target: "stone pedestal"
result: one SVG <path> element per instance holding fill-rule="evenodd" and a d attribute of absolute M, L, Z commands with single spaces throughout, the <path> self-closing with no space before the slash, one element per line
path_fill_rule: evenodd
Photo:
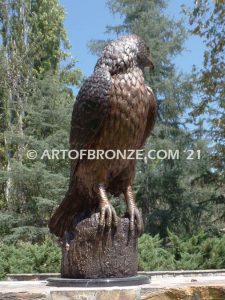
<path fill-rule="evenodd" d="M 125 218 L 118 218 L 118 224 L 117 228 L 110 228 L 106 229 L 102 232 L 99 228 L 99 214 L 94 214 L 89 218 L 85 219 L 76 226 L 74 233 L 67 234 L 74 237 L 70 241 L 63 244 L 62 255 L 61 276 L 64 278 L 100 278 L 123 277 L 136 276 L 138 268 L 137 243 L 137 234 L 131 235 L 129 229 L 129 219 Z"/>

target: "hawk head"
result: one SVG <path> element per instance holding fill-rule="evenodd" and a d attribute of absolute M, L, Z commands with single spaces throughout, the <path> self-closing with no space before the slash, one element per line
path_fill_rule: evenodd
<path fill-rule="evenodd" d="M 127 35 L 129 36 L 124 36 L 108 44 L 104 49 L 101 56 L 96 64 L 96 68 L 103 67 L 107 67 L 112 75 L 114 74 L 126 71 L 128 69 L 136 66 L 142 69 L 146 67 L 154 68 L 154 66 L 152 58 L 149 47 L 146 44 L 144 40 L 140 37 L 136 35 Z"/>

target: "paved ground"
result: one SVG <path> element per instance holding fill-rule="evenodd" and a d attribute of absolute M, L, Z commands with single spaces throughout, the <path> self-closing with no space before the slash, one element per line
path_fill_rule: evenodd
<path fill-rule="evenodd" d="M 185 286 L 200 286 L 198 285 L 204 286 L 208 285 L 209 286 L 225 286 L 225 276 L 205 276 L 189 277 L 185 276 L 185 277 L 180 276 L 178 277 L 165 277 L 160 278 L 160 277 L 155 278 L 153 277 L 150 284 L 142 285 L 142 289 L 158 289 L 171 288 Z M 0 293 L 7 292 L 28 292 L 26 291 L 37 293 L 46 293 L 51 290 L 73 290 L 74 288 L 65 288 L 49 287 L 46 285 L 46 281 L 0 281 Z M 107 287 L 103 289 L 116 289 L 116 287 Z M 101 288 L 90 288 L 89 289 L 98 290 Z M 85 290 L 85 288 L 75 288 L 80 290 Z M 128 289 L 133 287 L 127 287 Z M 120 289 L 122 287 L 117 287 Z"/>
<path fill-rule="evenodd" d="M 225 291 L 225 273 L 221 273 L 217 275 L 214 274 L 210 275 L 201 275 L 190 274 L 194 276 L 182 276 L 182 273 L 178 276 L 171 276 L 160 274 L 152 277 L 150 284 L 133 287 L 116 287 L 94 288 L 88 288 L 88 291 L 95 293 L 102 291 L 109 293 L 113 291 L 118 292 L 122 290 L 128 293 L 130 290 L 139 290 L 142 296 L 138 299 L 170 299 L 171 298 L 155 298 L 151 295 L 170 290 L 184 290 L 200 288 L 201 289 L 205 287 L 222 289 Z M 33 299 L 40 300 L 44 300 L 49 295 L 57 291 L 61 294 L 63 290 L 66 293 L 70 293 L 75 290 L 81 294 L 87 291 L 87 288 L 66 288 L 48 287 L 45 280 L 39 280 L 35 281 L 0 281 L 0 300 L 29 300 Z M 215 299 L 213 298 L 186 298 L 189 299 Z M 64 298 L 67 299 L 90 299 L 88 298 Z M 185 298 L 173 298 L 176 299 L 187 299 Z M 218 300 L 225 299 L 225 298 L 218 298 Z M 131 299 L 136 299 L 138 298 L 135 297 Z M 52 297 L 47 299 L 53 299 Z"/>

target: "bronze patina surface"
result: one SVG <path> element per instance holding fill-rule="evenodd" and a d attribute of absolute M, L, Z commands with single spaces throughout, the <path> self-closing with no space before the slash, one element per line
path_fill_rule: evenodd
<path fill-rule="evenodd" d="M 145 67 L 154 67 L 149 49 L 141 37 L 134 35 L 128 35 L 110 43 L 105 48 L 95 67 L 93 74 L 85 80 L 79 92 L 73 108 L 70 138 L 70 148 L 77 151 L 86 150 L 101 150 L 105 152 L 108 150 L 121 151 L 137 150 L 142 148 L 154 125 L 156 113 L 156 101 L 152 90 L 145 84 L 143 72 Z M 123 194 L 127 207 L 127 215 L 129 219 L 129 229 L 127 233 L 135 240 L 143 231 L 143 224 L 142 217 L 136 205 L 132 186 L 135 174 L 136 160 L 127 158 L 113 159 L 96 159 L 78 158 L 71 161 L 71 168 L 69 188 L 62 202 L 56 210 L 49 223 L 50 231 L 61 238 L 65 237 L 72 242 L 73 233 L 77 224 L 94 213 L 99 212 L 99 226 L 103 232 L 112 231 L 123 221 L 118 218 L 115 210 L 108 198 L 109 194 L 117 197 Z M 130 276 L 126 268 L 117 272 L 115 266 L 113 276 Z M 136 260 L 131 252 L 127 251 L 127 260 L 132 264 L 132 259 L 136 270 Z M 97 263 L 91 267 L 96 270 L 96 276 L 103 276 Z M 96 240 L 92 240 L 91 250 L 96 247 Z M 84 234 L 90 235 L 85 228 L 84 222 Z M 123 238 L 120 245 L 123 247 Z M 104 239 L 99 242 L 105 243 Z M 94 254 L 89 252 L 90 257 Z"/>

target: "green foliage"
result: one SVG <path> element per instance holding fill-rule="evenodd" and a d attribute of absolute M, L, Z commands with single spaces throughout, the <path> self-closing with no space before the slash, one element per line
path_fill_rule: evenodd
<path fill-rule="evenodd" d="M 174 258 L 173 254 L 166 250 L 162 247 L 162 241 L 160 240 L 159 235 L 157 235 L 153 237 L 147 234 L 144 234 L 139 240 L 138 246 L 139 260 L 139 270 L 141 271 L 164 270 L 171 270 L 175 269 L 175 265 Z"/>
<path fill-rule="evenodd" d="M 225 87 L 224 83 L 225 69 L 224 63 L 225 47 L 225 34 L 224 30 L 225 16 L 225 5 L 224 1 L 196 1 L 193 9 L 191 11 L 184 7 L 184 12 L 188 15 L 191 27 L 191 33 L 200 37 L 204 45 L 203 67 L 199 70 L 195 66 L 194 78 L 197 88 L 200 93 L 201 98 L 194 108 L 192 112 L 193 115 L 206 120 L 208 124 L 207 133 L 215 143 L 215 150 L 212 156 L 214 167 L 217 172 L 218 176 L 217 180 L 218 188 L 221 188 L 221 184 L 225 179 L 225 129 L 225 115 L 224 111 L 225 105 Z"/>
<path fill-rule="evenodd" d="M 7 273 L 38 273 L 59 272 L 60 268 L 61 254 L 60 249 L 48 238 L 44 243 L 40 244 L 21 243 L 17 245 L 0 244 L 0 279 L 3 279 Z"/>
<path fill-rule="evenodd" d="M 61 43 L 63 44 L 64 48 L 68 48 L 68 42 L 66 34 L 64 27 L 64 12 L 63 7 L 59 5 L 59 0 L 44 0 L 42 1 L 30 1 L 30 11 L 32 11 L 32 16 L 29 21 L 31 28 L 31 32 L 29 36 L 30 42 L 35 44 L 35 52 L 31 53 L 33 61 L 35 55 L 37 57 L 34 61 L 34 70 L 39 73 L 45 72 L 49 70 L 56 69 L 60 60 L 66 57 L 66 53 L 62 49 Z"/>
<path fill-rule="evenodd" d="M 18 240 L 40 242 L 45 239 L 48 221 L 55 207 L 63 197 L 67 186 L 69 171 L 68 160 L 61 158 L 52 160 L 40 157 L 45 149 L 51 153 L 51 149 L 68 149 L 69 132 L 71 113 L 74 100 L 72 85 L 78 84 L 81 72 L 75 68 L 75 61 L 69 58 L 67 37 L 64 28 L 64 11 L 58 0 L 42 1 L 10 1 L 0 0 L 0 97 L 0 113 L 3 121 L 0 125 L 1 129 L 0 142 L 1 169 L 0 174 L 0 232 L 4 242 L 13 242 Z M 38 155 L 35 160 L 28 159 L 27 154 L 28 150 L 35 150 Z"/>
<path fill-rule="evenodd" d="M 224 252 L 225 248 L 225 235 L 221 236 L 215 236 L 213 237 L 201 232 L 189 238 L 181 238 L 169 231 L 166 245 L 163 244 L 158 235 L 154 237 L 144 234 L 139 240 L 138 250 L 139 252 L 139 266 L 140 270 L 150 271 L 151 270 L 180 270 L 213 269 L 224 268 L 225 266 Z"/>
<path fill-rule="evenodd" d="M 50 154 L 52 149 L 68 149 L 70 116 L 74 100 L 71 93 L 60 80 L 60 76 L 47 74 L 41 78 L 34 78 L 30 86 L 32 93 L 24 106 L 26 113 L 23 119 L 24 128 L 22 136 L 10 131 L 5 131 L 5 135 L 12 148 L 17 147 L 17 145 L 24 145 L 23 153 L 19 162 L 16 153 L 10 160 L 11 171 L 3 170 L 1 174 L 2 182 L 6 184 L 9 176 L 13 187 L 13 190 L 7 202 L 7 206 L 2 208 L 2 214 L 9 214 L 13 215 L 14 222 L 4 222 L 4 235 L 7 240 L 17 239 L 32 240 L 40 241 L 44 237 L 46 230 L 46 226 L 55 206 L 60 202 L 64 195 L 67 185 L 69 170 L 68 160 L 61 158 L 52 160 L 47 158 L 41 159 L 42 154 L 46 149 Z M 34 149 L 39 154 L 36 160 L 29 160 L 26 155 L 28 151 Z M 31 231 L 22 230 L 15 228 L 19 226 L 23 227 L 30 226 L 35 229 Z M 35 234 L 36 229 L 39 233 Z M 32 239 L 32 231 L 34 234 Z"/>
<path fill-rule="evenodd" d="M 148 234 L 142 235 L 139 239 L 138 247 L 139 261 L 139 271 L 146 271 L 175 270 L 215 269 L 220 268 L 225 268 L 225 260 L 224 256 L 225 246 L 225 235 L 219 236 L 211 236 L 203 232 L 201 232 L 188 238 L 180 237 L 169 231 L 168 232 L 168 238 L 163 242 L 158 235 L 153 237 Z M 7 273 L 38 273 L 59 272 L 61 259 L 61 250 L 51 238 L 46 238 L 44 242 L 37 244 L 32 244 L 29 242 L 20 242 L 15 244 L 9 243 L 0 243 L 0 280 L 4 278 Z"/>

